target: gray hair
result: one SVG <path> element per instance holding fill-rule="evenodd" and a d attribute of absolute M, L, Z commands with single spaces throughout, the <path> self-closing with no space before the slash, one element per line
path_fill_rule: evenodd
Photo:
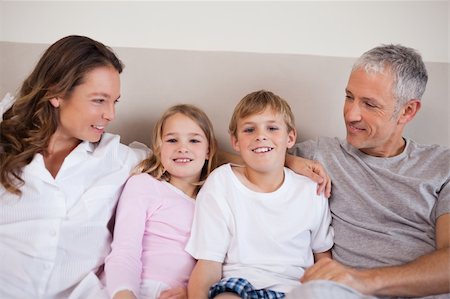
<path fill-rule="evenodd" d="M 421 56 L 416 50 L 399 45 L 383 45 L 374 48 L 364 53 L 354 64 L 352 70 L 363 69 L 369 73 L 382 73 L 386 70 L 391 72 L 394 78 L 393 87 L 392 91 L 396 102 L 394 113 L 396 116 L 402 106 L 412 99 L 420 100 L 425 90 L 428 78 L 427 71 Z"/>

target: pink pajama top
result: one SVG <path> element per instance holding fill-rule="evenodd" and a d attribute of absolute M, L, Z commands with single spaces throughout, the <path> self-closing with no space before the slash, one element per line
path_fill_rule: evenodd
<path fill-rule="evenodd" d="M 195 201 L 178 189 L 167 182 L 156 180 L 148 174 L 140 174 L 131 177 L 126 184 L 119 201 L 117 212 L 112 250 L 105 262 L 106 286 L 111 297 L 118 291 L 126 289 L 133 291 L 135 295 L 139 294 L 141 280 L 148 279 L 162 282 L 172 287 L 186 286 L 195 261 L 184 249 L 190 234 L 195 205 Z"/>

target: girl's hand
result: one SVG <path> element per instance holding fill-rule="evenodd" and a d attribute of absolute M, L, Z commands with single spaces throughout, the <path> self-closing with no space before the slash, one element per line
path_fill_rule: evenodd
<path fill-rule="evenodd" d="M 183 287 L 177 287 L 179 288 L 174 288 L 167 290 L 163 291 L 158 298 L 159 299 L 187 299 L 187 289 Z"/>

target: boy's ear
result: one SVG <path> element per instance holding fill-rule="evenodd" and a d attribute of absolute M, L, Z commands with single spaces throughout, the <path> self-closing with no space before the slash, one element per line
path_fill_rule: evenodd
<path fill-rule="evenodd" d="M 49 101 L 52 105 L 53 107 L 58 108 L 59 108 L 60 102 L 60 98 L 58 97 L 54 97 L 50 99 L 49 100 Z"/>
<path fill-rule="evenodd" d="M 232 144 L 232 146 L 235 151 L 240 152 L 239 148 L 239 144 L 238 140 L 234 134 L 230 134 L 231 146 Z"/>
<path fill-rule="evenodd" d="M 295 144 L 297 136 L 296 129 L 292 129 L 289 133 L 288 131 L 288 138 L 287 147 L 288 149 L 292 148 Z"/>

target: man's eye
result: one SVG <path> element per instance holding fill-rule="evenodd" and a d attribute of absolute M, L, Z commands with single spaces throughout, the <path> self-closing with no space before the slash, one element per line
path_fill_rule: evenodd
<path fill-rule="evenodd" d="M 375 108 L 378 107 L 374 104 L 369 102 L 365 102 L 365 105 L 369 107 L 370 108 Z"/>
<path fill-rule="evenodd" d="M 102 99 L 94 99 L 93 101 L 96 103 L 102 103 L 106 100 Z"/>

